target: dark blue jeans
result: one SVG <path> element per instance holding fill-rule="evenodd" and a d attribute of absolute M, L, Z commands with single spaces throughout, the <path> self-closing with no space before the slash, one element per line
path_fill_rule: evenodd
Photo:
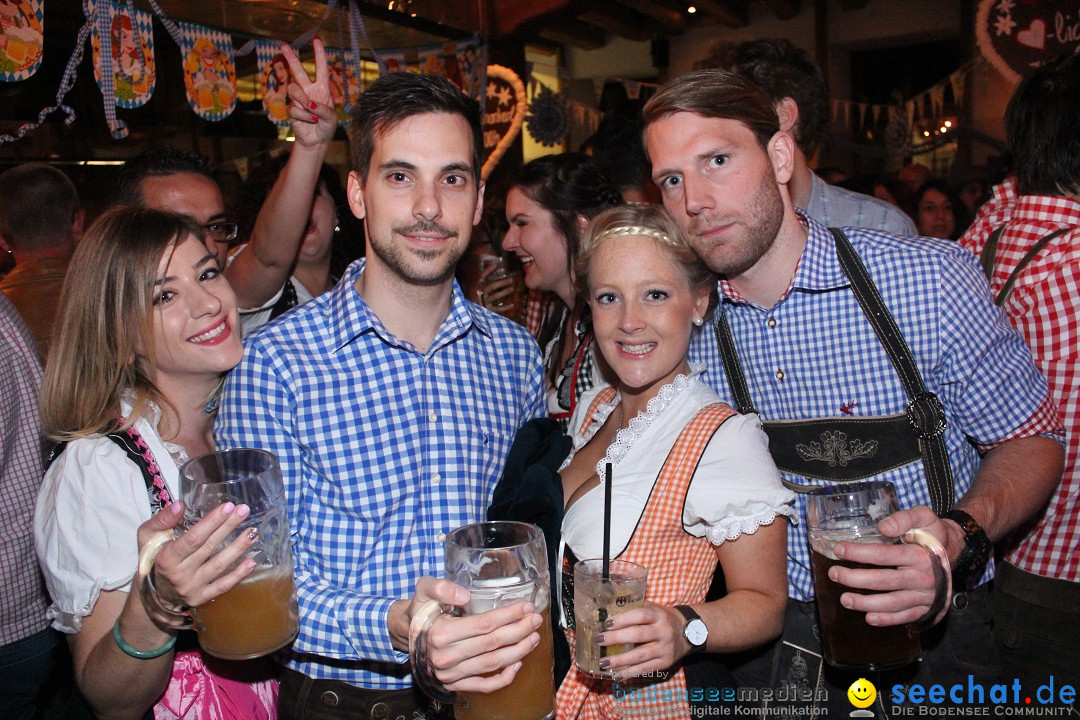
<path fill-rule="evenodd" d="M 0 718 L 15 720 L 29 720 L 38 717 L 47 699 L 42 696 L 54 665 L 54 659 L 60 640 L 60 634 L 52 629 L 46 629 L 22 640 L 0 647 Z"/>
<path fill-rule="evenodd" d="M 877 689 L 877 700 L 870 709 L 879 720 L 894 718 L 903 711 L 893 709 L 894 688 L 899 684 L 899 695 L 906 700 L 898 705 L 911 707 L 907 688 L 916 683 L 926 688 L 938 684 L 949 687 L 958 683 L 967 689 L 969 675 L 987 688 L 999 681 L 1000 667 L 991 630 L 988 591 L 985 585 L 969 593 L 954 595 L 953 606 L 944 621 L 922 635 L 923 661 L 895 670 L 865 673 L 841 671 L 822 661 L 816 604 L 789 600 L 781 639 L 766 648 L 737 656 L 732 668 L 737 684 L 736 693 L 742 692 L 741 705 L 763 708 L 760 689 L 770 688 L 772 698 L 767 704 L 769 708 L 784 706 L 790 709 L 784 716 L 794 718 L 849 717 L 853 707 L 847 696 L 848 689 L 860 676 L 869 679 Z"/>

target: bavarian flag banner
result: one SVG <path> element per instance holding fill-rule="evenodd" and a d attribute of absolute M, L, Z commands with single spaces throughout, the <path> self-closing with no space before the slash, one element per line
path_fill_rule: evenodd
<path fill-rule="evenodd" d="M 290 122 L 288 111 L 288 97 L 287 88 L 292 79 L 289 65 L 284 55 L 280 51 L 281 42 L 274 40 L 259 40 L 255 43 L 260 76 L 259 88 L 262 98 L 262 104 L 270 121 L 279 126 L 288 126 Z"/>
<path fill-rule="evenodd" d="M 43 48 L 43 26 L 44 0 L 0 0 L 0 81 L 11 82 L 25 80 L 36 73 L 41 64 Z"/>
<path fill-rule="evenodd" d="M 103 37 L 102 23 L 95 23 L 92 39 L 94 73 L 97 83 L 103 94 L 108 94 L 106 69 L 111 77 L 111 92 L 116 106 L 127 109 L 141 107 L 151 98 L 156 85 L 156 69 L 151 15 L 132 6 L 106 0 L 100 4 L 99 11 L 108 13 L 108 28 L 107 37 Z M 102 50 L 107 49 L 107 54 L 103 57 Z"/>
<path fill-rule="evenodd" d="M 356 65 L 350 50 L 326 47 L 329 70 L 329 80 L 331 97 L 337 113 L 339 126 L 346 127 L 350 122 L 350 114 L 359 96 L 361 88 L 356 72 Z"/>
<path fill-rule="evenodd" d="M 229 35 L 222 31 L 191 23 L 180 23 L 182 36 L 181 53 L 187 97 L 190 105 L 197 115 L 208 121 L 220 121 L 229 116 L 236 107 L 236 77 L 233 46 Z"/>

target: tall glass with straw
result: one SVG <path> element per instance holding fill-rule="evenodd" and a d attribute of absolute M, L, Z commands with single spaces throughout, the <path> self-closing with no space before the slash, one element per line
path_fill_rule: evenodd
<path fill-rule="evenodd" d="M 613 671 L 599 667 L 601 659 L 632 650 L 633 644 L 599 646 L 595 637 L 604 632 L 606 624 L 612 617 L 643 605 L 646 592 L 646 568 L 633 562 L 611 558 L 611 505 L 613 478 L 612 463 L 605 465 L 603 535 L 603 554 L 601 558 L 581 560 L 574 566 L 575 663 L 579 670 L 594 677 L 612 677 Z"/>

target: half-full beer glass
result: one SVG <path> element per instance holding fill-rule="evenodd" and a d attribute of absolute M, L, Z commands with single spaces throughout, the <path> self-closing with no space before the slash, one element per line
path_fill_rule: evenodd
<path fill-rule="evenodd" d="M 476 614 L 522 601 L 531 602 L 545 620 L 539 628 L 540 642 L 523 660 L 522 666 L 509 686 L 493 693 L 457 693 L 454 699 L 456 720 L 545 720 L 554 716 L 553 652 L 549 576 L 545 539 L 539 527 L 525 523 L 500 521 L 477 523 L 456 529 L 448 535 L 445 544 L 446 578 L 470 591 L 471 598 L 462 611 L 464 615 Z M 429 694 L 437 698 L 446 695 L 433 685 L 427 659 L 427 632 L 443 609 L 436 603 L 430 603 L 415 616 L 410 634 L 412 645 L 410 654 L 415 681 Z"/>
<path fill-rule="evenodd" d="M 900 540 L 884 537 L 877 528 L 879 522 L 899 509 L 894 486 L 890 482 L 871 481 L 845 484 L 816 489 L 806 495 L 809 538 L 824 657 L 829 664 L 845 669 L 878 671 L 903 666 L 918 659 L 921 653 L 920 622 L 885 627 L 868 625 L 865 618 L 866 613 L 846 608 L 840 604 L 841 593 L 848 592 L 867 594 L 873 592 L 838 585 L 828 577 L 829 569 L 835 565 L 858 569 L 877 567 L 838 559 L 833 547 L 839 542 L 868 543 L 917 543 L 931 555 L 937 586 L 934 604 L 923 621 L 935 617 L 950 593 L 951 587 L 947 557 L 940 542 L 924 530 L 911 530 Z"/>
<path fill-rule="evenodd" d="M 206 652 L 225 659 L 246 659 L 266 655 L 290 643 L 298 631 L 298 609 L 294 589 L 289 527 L 283 484 L 278 461 L 272 453 L 253 449 L 235 449 L 204 454 L 187 462 L 180 469 L 181 496 L 185 504 L 185 515 L 178 532 L 184 532 L 224 502 L 249 505 L 250 515 L 220 544 L 219 551 L 250 528 L 258 529 L 257 539 L 241 562 L 249 558 L 257 563 L 252 573 L 232 589 L 190 612 L 189 625 L 199 632 L 199 643 Z M 148 543 L 140 558 L 140 574 L 171 534 Z M 148 584 L 140 583 L 144 595 Z"/>

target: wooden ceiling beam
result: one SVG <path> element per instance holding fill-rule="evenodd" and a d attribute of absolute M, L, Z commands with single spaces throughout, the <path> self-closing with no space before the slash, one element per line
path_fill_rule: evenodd
<path fill-rule="evenodd" d="M 649 0 L 618 0 L 619 4 L 623 5 L 659 24 L 661 30 L 675 34 L 682 33 L 686 28 L 686 20 L 682 13 L 671 8 Z"/>
<path fill-rule="evenodd" d="M 624 4 L 608 0 L 590 0 L 585 3 L 579 3 L 579 20 L 602 28 L 617 36 L 638 41 L 647 40 L 655 34 L 655 24 L 650 18 L 631 9 Z"/>
<path fill-rule="evenodd" d="M 768 6 L 777 16 L 780 20 L 788 20 L 799 14 L 801 4 L 800 0 L 763 0 L 764 4 Z"/>

